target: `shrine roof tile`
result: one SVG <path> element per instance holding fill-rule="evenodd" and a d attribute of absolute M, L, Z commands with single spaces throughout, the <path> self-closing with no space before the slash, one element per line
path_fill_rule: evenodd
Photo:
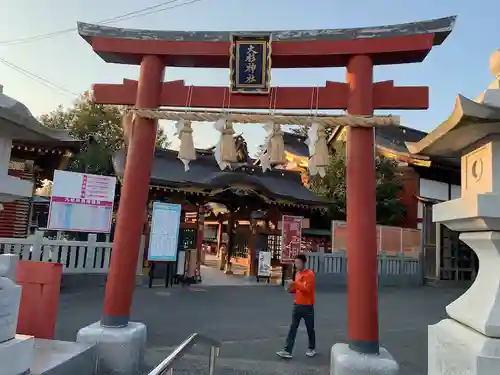
<path fill-rule="evenodd" d="M 493 134 L 500 135 L 500 107 L 480 103 L 469 99 L 459 94 L 456 99 L 454 110 L 447 120 L 445 121 L 423 139 L 417 142 L 409 142 L 405 145 L 411 154 L 419 154 L 432 157 L 454 157 L 459 156 L 466 151 L 469 146 Z"/>
<path fill-rule="evenodd" d="M 32 114 L 24 104 L 0 92 L 0 123 L 3 133 L 11 137 L 12 141 L 19 141 L 32 142 L 42 144 L 64 144 L 68 146 L 79 145 L 81 142 L 73 138 L 68 130 L 60 129 L 53 129 L 42 125 Z"/>
<path fill-rule="evenodd" d="M 272 199 L 285 200 L 292 200 L 298 203 L 323 206 L 327 203 L 302 185 L 300 174 L 290 171 L 274 169 L 263 173 L 261 168 L 247 163 L 238 163 L 233 165 L 233 170 L 221 171 L 212 155 L 197 153 L 197 159 L 191 162 L 189 171 L 185 171 L 183 163 L 177 159 L 177 150 L 156 150 L 151 175 L 151 183 L 157 183 L 162 185 L 180 188 L 189 188 L 195 187 L 210 190 L 218 188 L 224 188 L 233 185 L 245 185 L 251 187 Z M 118 176 L 123 176 L 125 155 L 123 149 L 113 155 L 113 166 Z"/>

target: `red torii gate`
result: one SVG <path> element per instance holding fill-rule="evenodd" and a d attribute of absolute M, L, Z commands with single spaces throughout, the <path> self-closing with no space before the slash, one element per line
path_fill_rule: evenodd
<path fill-rule="evenodd" d="M 355 29 L 282 32 L 272 32 L 272 68 L 331 67 L 347 67 L 347 83 L 327 82 L 325 87 L 287 87 L 273 88 L 276 99 L 276 109 L 295 109 L 310 110 L 313 90 L 317 90 L 317 109 L 346 109 L 350 115 L 372 115 L 375 109 L 428 109 L 428 87 L 395 87 L 393 81 L 373 82 L 373 65 L 402 64 L 423 61 L 434 45 L 440 45 L 451 32 L 456 17 L 449 17 L 430 21 L 407 24 Z M 230 57 L 230 32 L 177 32 L 121 29 L 78 23 L 79 33 L 106 62 L 140 65 L 139 81 L 126 80 L 121 84 L 95 84 L 93 90 L 95 103 L 129 105 L 138 108 L 185 107 L 189 93 L 189 107 L 194 108 L 221 108 L 223 103 L 230 104 L 229 108 L 269 109 L 269 95 L 232 94 L 226 87 L 186 87 L 183 81 L 163 82 L 165 66 L 228 68 Z M 348 333 L 351 350 L 374 355 L 379 352 L 375 197 L 375 169 L 366 166 L 374 165 L 374 138 L 372 128 L 354 127 L 348 129 L 347 172 L 348 284 Z M 120 203 L 110 271 L 107 284 L 101 325 L 109 327 L 122 327 L 128 325 L 144 211 L 146 206 L 157 124 L 155 120 L 137 117 L 130 141 Z"/>

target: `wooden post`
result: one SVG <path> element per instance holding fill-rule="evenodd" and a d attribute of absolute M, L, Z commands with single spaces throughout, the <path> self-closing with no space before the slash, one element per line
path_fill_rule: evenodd
<path fill-rule="evenodd" d="M 128 325 L 134 287 L 137 262 L 144 220 L 144 209 L 147 203 L 151 169 L 154 157 L 154 150 L 156 141 L 157 121 L 143 118 L 137 118 L 134 124 L 133 135 L 130 139 L 117 219 L 116 232 L 114 239 L 110 268 L 106 288 L 101 325 L 108 327 L 123 327 Z M 157 108 L 159 104 L 164 72 L 164 63 L 158 56 L 149 55 L 143 57 L 140 68 L 140 77 L 137 91 L 136 104 L 137 108 Z"/>
<path fill-rule="evenodd" d="M 374 128 L 349 127 L 347 135 L 347 207 L 348 295 L 348 336 L 350 348 L 355 351 L 367 354 L 379 354 L 377 264 L 376 205 L 375 190 L 376 178 L 374 160 Z M 349 86 L 348 111 L 349 115 L 373 115 L 373 63 L 371 57 L 364 55 L 357 55 L 350 58 L 347 65 L 347 81 Z"/>
<path fill-rule="evenodd" d="M 257 276 L 257 267 L 255 259 L 256 254 L 257 234 L 257 220 L 250 220 L 250 237 L 248 243 L 248 259 L 249 263 L 248 270 L 248 276 Z"/>
<path fill-rule="evenodd" d="M 226 270 L 231 270 L 231 258 L 233 254 L 232 248 L 233 242 L 233 231 L 235 216 L 233 212 L 230 212 L 228 218 L 227 233 L 228 237 L 227 246 Z"/>

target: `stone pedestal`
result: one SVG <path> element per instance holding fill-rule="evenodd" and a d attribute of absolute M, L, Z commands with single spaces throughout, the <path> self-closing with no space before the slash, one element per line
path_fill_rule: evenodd
<path fill-rule="evenodd" d="M 147 330 L 145 324 L 134 322 L 129 322 L 127 327 L 118 328 L 102 327 L 99 321 L 79 330 L 76 342 L 97 345 L 98 369 L 96 375 L 112 374 L 119 375 L 137 375 L 141 374 L 144 358 L 144 353 L 147 336 Z"/>
<path fill-rule="evenodd" d="M 490 338 L 452 319 L 446 319 L 428 328 L 428 375 L 491 375 L 499 373 L 500 365 L 500 339 Z"/>
<path fill-rule="evenodd" d="M 21 292 L 21 288 L 15 284 L 9 279 L 1 277 L 0 280 L 0 342 L 4 342 L 15 337 L 18 319 L 18 313 L 20 304 Z"/>
<path fill-rule="evenodd" d="M 15 284 L 11 279 L 15 279 L 15 269 L 17 262 L 16 256 L 2 254 L 0 257 L 0 375 L 20 375 L 30 370 L 33 358 L 34 344 L 34 340 L 33 336 L 16 335 L 16 332 L 21 295 L 21 287 Z"/>
<path fill-rule="evenodd" d="M 399 371 L 399 366 L 390 353 L 385 348 L 380 348 L 380 352 L 379 355 L 370 355 L 364 354 L 351 350 L 347 344 L 335 344 L 332 348 L 331 355 L 330 375 L 364 375 L 368 374 L 373 375 L 397 375 Z"/>
<path fill-rule="evenodd" d="M 433 220 L 461 233 L 459 238 L 468 245 L 478 256 L 480 268 L 474 283 L 463 295 L 445 308 L 450 318 L 428 328 L 428 375 L 495 375 L 499 373 L 500 363 L 500 148 L 500 142 L 494 138 L 490 140 L 486 139 L 462 157 L 462 198 L 435 205 L 433 209 Z"/>
<path fill-rule="evenodd" d="M 30 370 L 33 357 L 34 347 L 34 339 L 32 336 L 16 335 L 15 337 L 7 341 L 0 343 L 0 374 L 5 375 L 20 375 L 25 373 Z"/>

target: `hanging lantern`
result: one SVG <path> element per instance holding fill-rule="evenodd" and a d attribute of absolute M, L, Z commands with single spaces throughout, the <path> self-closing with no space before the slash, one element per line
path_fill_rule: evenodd
<path fill-rule="evenodd" d="M 286 164 L 285 152 L 284 145 L 283 134 L 280 124 L 276 124 L 272 123 L 272 131 L 269 142 L 268 147 L 268 151 L 270 163 L 274 165 L 281 165 Z"/>
<path fill-rule="evenodd" d="M 183 162 L 185 168 L 185 172 L 189 170 L 189 164 L 191 161 L 196 159 L 196 153 L 194 145 L 193 136 L 193 130 L 191 126 L 191 122 L 186 120 L 179 120 L 176 125 L 176 135 L 180 141 L 180 145 L 178 154 L 178 158 Z"/>
<path fill-rule="evenodd" d="M 226 120 L 226 119 L 220 118 L 214 125 L 215 129 L 221 133 L 220 139 L 216 146 L 214 155 L 219 166 L 221 170 L 231 166 L 231 163 L 237 162 L 237 156 L 234 138 L 235 131 L 234 131 L 232 122 Z"/>

